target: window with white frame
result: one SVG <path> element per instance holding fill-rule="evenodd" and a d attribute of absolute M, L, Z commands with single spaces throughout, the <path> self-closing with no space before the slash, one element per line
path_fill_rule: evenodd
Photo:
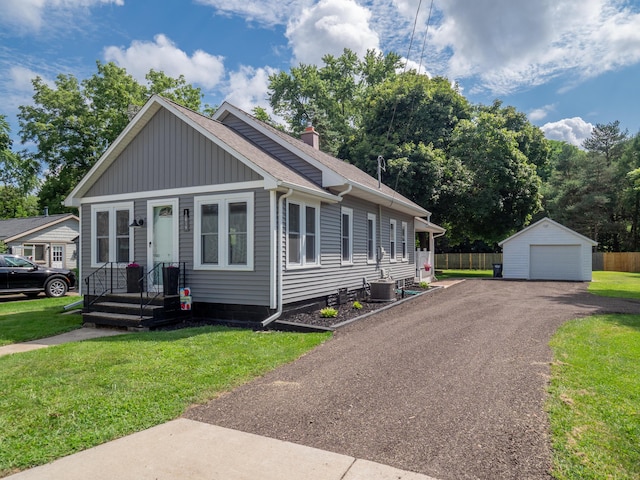
<path fill-rule="evenodd" d="M 287 262 L 288 266 L 310 266 L 319 264 L 319 204 L 304 202 L 293 200 L 287 200 Z"/>
<path fill-rule="evenodd" d="M 353 261 L 353 210 L 346 207 L 341 207 L 341 260 L 342 264 L 351 264 Z"/>
<path fill-rule="evenodd" d="M 401 233 L 401 248 L 402 260 L 407 262 L 408 258 L 408 238 L 407 240 L 408 232 L 408 227 L 406 222 L 402 222 L 401 227 L 402 232 Z"/>
<path fill-rule="evenodd" d="M 37 263 L 44 263 L 46 259 L 45 258 L 45 244 L 23 244 L 23 256 Z"/>
<path fill-rule="evenodd" d="M 194 269 L 202 269 L 253 270 L 253 251 L 254 239 L 253 222 L 254 200 L 253 193 L 235 193 L 231 194 L 200 197 L 196 197 L 194 201 L 195 218 L 194 227 Z"/>
<path fill-rule="evenodd" d="M 367 263 L 376 263 L 376 215 L 368 212 L 367 217 Z"/>
<path fill-rule="evenodd" d="M 92 247 L 91 257 L 93 266 L 98 266 L 110 262 L 126 263 L 133 261 L 133 238 L 130 225 L 133 214 L 133 203 L 127 203 L 104 205 L 92 205 L 91 210 Z"/>
<path fill-rule="evenodd" d="M 397 231 L 397 221 L 394 219 L 390 219 L 389 242 L 389 252 L 390 262 L 396 262 L 396 253 Z"/>

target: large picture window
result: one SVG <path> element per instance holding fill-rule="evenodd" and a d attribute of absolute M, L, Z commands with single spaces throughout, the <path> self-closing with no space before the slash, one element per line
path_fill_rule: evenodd
<path fill-rule="evenodd" d="M 319 264 L 319 243 L 318 239 L 319 225 L 319 205 L 293 201 L 287 201 L 287 262 L 288 266 L 310 266 Z"/>
<path fill-rule="evenodd" d="M 93 266 L 96 267 L 109 262 L 127 263 L 133 261 L 133 237 L 129 226 L 133 217 L 133 203 L 128 203 L 104 205 L 93 205 L 91 211 L 92 247 L 91 257 Z"/>
<path fill-rule="evenodd" d="M 349 264 L 353 263 L 353 210 L 346 207 L 342 207 L 341 214 L 341 258 L 342 264 Z"/>
<path fill-rule="evenodd" d="M 239 193 L 201 197 L 196 197 L 194 204 L 195 213 L 194 236 L 194 268 L 203 269 L 253 270 L 253 218 L 254 202 L 252 193 Z"/>

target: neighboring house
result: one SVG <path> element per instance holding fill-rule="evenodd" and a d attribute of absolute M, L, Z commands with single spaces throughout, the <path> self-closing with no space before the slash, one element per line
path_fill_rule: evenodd
<path fill-rule="evenodd" d="M 77 267 L 77 245 L 75 241 L 79 234 L 79 218 L 72 214 L 56 214 L 33 217 L 0 220 L 0 240 L 4 242 L 9 253 L 26 257 L 40 265 L 48 267 L 73 269 Z"/>
<path fill-rule="evenodd" d="M 592 249 L 598 243 L 548 218 L 543 219 L 529 226 L 499 243 L 503 250 L 503 277 L 514 279 L 548 280 L 592 281 Z"/>
<path fill-rule="evenodd" d="M 158 96 L 153 96 L 66 199 L 65 204 L 81 208 L 81 275 L 83 279 L 107 263 L 111 269 L 133 261 L 144 265 L 147 271 L 159 262 L 180 262 L 193 297 L 194 312 L 214 317 L 259 320 L 277 317 L 283 308 L 324 299 L 342 289 L 357 291 L 386 272 L 399 282 L 416 278 L 415 247 L 415 217 L 426 217 L 419 228 L 431 236 L 443 230 L 429 221 L 430 213 L 352 165 L 320 151 L 318 134 L 310 127 L 297 140 L 225 102 L 211 119 Z"/>

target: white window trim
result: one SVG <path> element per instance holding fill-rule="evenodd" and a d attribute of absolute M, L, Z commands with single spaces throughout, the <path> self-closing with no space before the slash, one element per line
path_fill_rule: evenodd
<path fill-rule="evenodd" d="M 367 264 L 377 264 L 377 247 L 376 243 L 377 239 L 377 228 L 376 215 L 372 213 L 367 213 L 367 234 L 366 243 L 367 247 L 366 250 L 367 260 Z M 369 234 L 373 235 L 372 236 L 372 250 L 373 251 L 369 252 Z M 372 232 L 369 232 L 369 221 L 372 220 L 373 226 Z M 371 258 L 368 257 L 371 252 Z"/>
<path fill-rule="evenodd" d="M 401 253 L 403 262 L 408 261 L 408 226 L 407 222 L 402 222 L 401 227 Z"/>
<path fill-rule="evenodd" d="M 353 247 L 353 239 L 354 235 L 353 226 L 353 209 L 346 207 L 341 207 L 340 226 L 340 253 L 341 265 L 353 265 L 353 254 L 354 256 Z M 349 247 L 350 251 L 348 260 L 343 259 L 342 243 L 343 233 L 342 229 L 343 221 L 342 216 L 347 215 L 349 218 L 349 228 L 350 232 L 349 241 Z"/>
<path fill-rule="evenodd" d="M 389 258 L 390 263 L 397 263 L 397 221 L 394 219 L 390 219 L 389 249 L 391 251 L 389 252 L 390 260 Z M 393 249 L 392 247 L 393 244 Z"/>
<path fill-rule="evenodd" d="M 96 261 L 97 252 L 95 239 L 97 238 L 97 228 L 96 216 L 97 212 L 109 211 L 109 258 L 108 262 L 115 262 L 115 257 L 116 251 L 115 247 L 116 243 L 116 217 L 115 212 L 118 210 L 128 210 L 130 220 L 134 219 L 134 206 L 133 202 L 121 202 L 123 203 L 97 204 L 91 206 L 91 268 L 100 268 L 104 264 Z M 126 263 L 132 262 L 134 253 L 134 238 L 133 227 L 129 228 L 129 259 Z"/>
<path fill-rule="evenodd" d="M 286 240 L 286 269 L 301 269 L 321 266 L 320 265 L 320 203 L 300 200 L 295 199 L 287 199 L 286 213 L 287 211 L 286 232 L 285 236 Z M 300 216 L 300 263 L 290 263 L 289 260 L 289 205 L 294 204 L 299 206 Z M 315 254 L 316 260 L 312 262 L 307 261 L 306 256 L 306 207 L 314 208 L 316 212 L 315 219 Z"/>
<path fill-rule="evenodd" d="M 194 270 L 252 271 L 254 267 L 254 192 L 230 193 L 222 195 L 215 195 L 194 197 Z M 229 203 L 247 202 L 247 265 L 234 265 L 228 264 L 228 209 Z M 201 206 L 207 204 L 219 204 L 219 218 L 218 265 L 202 264 L 201 259 Z"/>

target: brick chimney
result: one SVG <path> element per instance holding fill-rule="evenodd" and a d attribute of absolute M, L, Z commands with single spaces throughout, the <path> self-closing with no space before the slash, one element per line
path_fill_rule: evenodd
<path fill-rule="evenodd" d="M 319 151 L 319 135 L 310 123 L 301 134 L 300 137 L 302 141 L 311 146 L 315 149 Z"/>

